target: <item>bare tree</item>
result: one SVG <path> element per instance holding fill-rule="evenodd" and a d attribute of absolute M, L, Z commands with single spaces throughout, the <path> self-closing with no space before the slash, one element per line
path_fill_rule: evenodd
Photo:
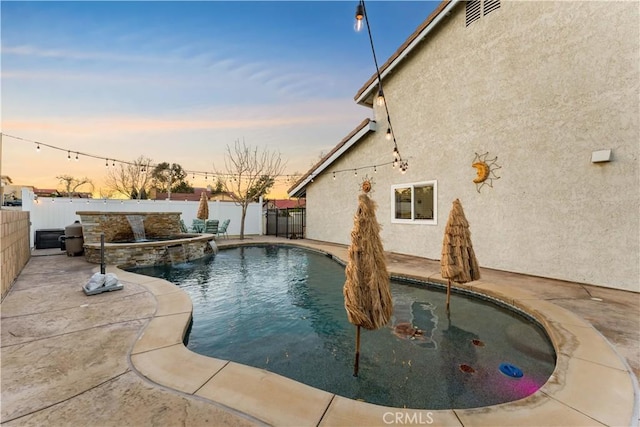
<path fill-rule="evenodd" d="M 114 193 L 118 193 L 123 195 L 130 199 L 146 199 L 150 189 L 152 179 L 150 170 L 149 170 L 152 160 L 143 156 L 141 156 L 132 163 L 120 163 L 115 167 L 109 169 L 105 181 L 105 186 Z"/>
<path fill-rule="evenodd" d="M 286 163 L 282 163 L 280 153 L 270 152 L 265 149 L 261 150 L 246 145 L 245 141 L 236 140 L 233 147 L 227 146 L 225 157 L 225 171 L 218 171 L 214 164 L 214 171 L 218 176 L 225 190 L 235 203 L 242 208 L 240 228 L 240 239 L 244 239 L 245 221 L 248 205 L 261 197 L 273 186 L 276 177 L 282 173 Z"/>
<path fill-rule="evenodd" d="M 86 177 L 80 178 L 76 178 L 72 176 L 68 175 L 61 175 L 55 177 L 64 185 L 66 194 L 70 199 L 74 194 L 78 188 L 85 184 L 89 185 L 91 189 L 90 191 L 93 192 L 93 184 L 91 180 Z"/>

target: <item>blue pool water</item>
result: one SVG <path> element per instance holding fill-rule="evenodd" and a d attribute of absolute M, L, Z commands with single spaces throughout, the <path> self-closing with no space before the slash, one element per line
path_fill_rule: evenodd
<path fill-rule="evenodd" d="M 534 392 L 546 382 L 555 367 L 555 353 L 543 330 L 520 314 L 485 300 L 456 293 L 452 294 L 450 314 L 445 311 L 445 291 L 433 286 L 392 281 L 391 288 L 394 301 L 394 317 L 388 326 L 376 331 L 362 331 L 359 377 L 353 377 L 355 327 L 347 321 L 342 290 L 345 278 L 344 267 L 327 256 L 295 247 L 281 246 L 253 246 L 220 250 L 216 256 L 208 260 L 177 265 L 134 269 L 130 271 L 163 278 L 176 284 L 189 294 L 193 302 L 193 321 L 187 344 L 194 352 L 265 369 L 342 396 L 388 406 L 427 409 L 465 408 L 484 406 L 520 399 Z M 516 379 L 501 372 L 500 366 L 505 363 L 517 367 L 524 374 Z M 421 331 L 412 337 L 407 325 L 412 325 Z"/>

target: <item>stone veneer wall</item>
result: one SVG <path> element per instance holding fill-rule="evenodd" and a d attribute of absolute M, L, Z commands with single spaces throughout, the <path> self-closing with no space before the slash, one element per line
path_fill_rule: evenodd
<path fill-rule="evenodd" d="M 100 243 L 100 237 L 101 233 L 105 233 L 105 242 L 123 241 L 134 240 L 133 232 L 127 217 L 135 215 L 143 217 L 144 228 L 146 237 L 152 238 L 173 236 L 181 233 L 180 224 L 180 212 L 111 212 L 89 211 L 79 211 L 75 213 L 80 216 L 83 230 L 84 244 Z"/>
<path fill-rule="evenodd" d="M 1 266 L 0 270 L 1 300 L 5 297 L 17 277 L 30 258 L 29 237 L 29 212 L 18 211 L 0 210 L 0 260 Z"/>
<path fill-rule="evenodd" d="M 147 266 L 163 264 L 180 263 L 214 254 L 217 248 L 215 242 L 211 243 L 212 235 L 197 236 L 163 242 L 130 243 L 112 244 L 105 243 L 104 263 L 108 265 L 115 265 L 123 268 L 139 266 Z M 101 263 L 101 253 L 100 244 L 85 244 L 85 257 L 88 262 Z"/>

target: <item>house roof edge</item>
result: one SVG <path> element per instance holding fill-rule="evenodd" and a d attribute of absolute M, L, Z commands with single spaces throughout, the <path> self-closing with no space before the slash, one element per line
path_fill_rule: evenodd
<path fill-rule="evenodd" d="M 305 193 L 307 185 L 317 176 L 321 173 L 343 154 L 363 137 L 369 133 L 376 131 L 376 122 L 368 118 L 365 119 L 345 137 L 326 155 L 318 162 L 313 166 L 294 184 L 287 191 L 289 197 L 301 197 Z"/>

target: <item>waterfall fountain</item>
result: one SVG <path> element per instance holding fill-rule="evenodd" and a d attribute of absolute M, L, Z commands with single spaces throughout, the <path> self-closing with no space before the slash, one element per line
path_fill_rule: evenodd
<path fill-rule="evenodd" d="M 211 234 L 184 233 L 180 232 L 180 212 L 124 212 L 80 211 L 76 213 L 80 216 L 83 229 L 85 259 L 90 262 L 101 263 L 101 256 L 104 263 L 125 267 L 179 263 L 214 255 L 217 247 Z M 104 234 L 104 250 L 101 249 L 101 234 Z"/>
<path fill-rule="evenodd" d="M 125 215 L 131 227 L 134 237 L 134 241 L 139 242 L 146 241 L 146 238 L 144 226 L 144 217 L 140 215 Z"/>

